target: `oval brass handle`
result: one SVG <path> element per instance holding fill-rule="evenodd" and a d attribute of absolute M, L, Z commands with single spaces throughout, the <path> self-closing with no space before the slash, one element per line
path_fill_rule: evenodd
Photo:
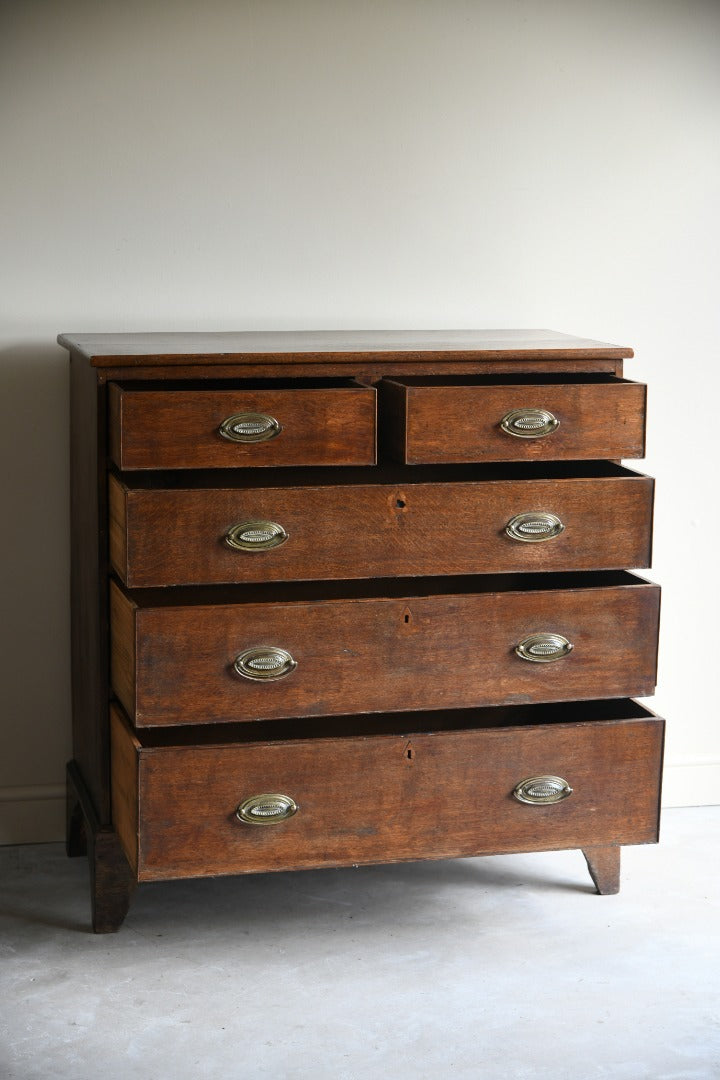
<path fill-rule="evenodd" d="M 565 779 L 552 775 L 541 775 L 523 780 L 515 787 L 513 794 L 516 799 L 524 804 L 535 805 L 550 805 L 561 801 L 570 796 L 574 791 Z"/>
<path fill-rule="evenodd" d="M 263 442 L 275 438 L 283 429 L 277 419 L 267 414 L 252 412 L 241 412 L 224 419 L 218 430 L 220 435 L 229 441 L 246 444 Z"/>
<path fill-rule="evenodd" d="M 553 433 L 559 427 L 559 421 L 549 410 L 538 408 L 523 408 L 510 411 L 503 418 L 499 427 L 506 433 L 513 436 L 526 439 L 541 438 Z"/>
<path fill-rule="evenodd" d="M 506 534 L 514 540 L 526 542 L 540 542 L 549 540 L 554 538 L 564 531 L 565 526 L 557 515 L 542 511 L 534 511 L 517 515 L 508 522 L 505 529 Z"/>
<path fill-rule="evenodd" d="M 570 641 L 560 634 L 543 632 L 531 635 L 522 640 L 515 648 L 516 654 L 524 660 L 542 663 L 548 663 L 562 659 L 572 651 L 573 645 Z"/>
<path fill-rule="evenodd" d="M 237 808 L 235 812 L 237 819 L 244 823 L 254 825 L 269 825 L 278 824 L 293 816 L 300 809 L 294 799 L 288 795 L 279 793 L 266 793 L 252 796 L 244 800 Z"/>
<path fill-rule="evenodd" d="M 276 646 L 259 646 L 245 650 L 237 656 L 234 662 L 234 670 L 243 677 L 255 681 L 275 681 L 286 677 L 296 669 L 297 663 L 289 652 Z"/>
<path fill-rule="evenodd" d="M 225 543 L 235 550 L 252 552 L 268 550 L 279 547 L 288 539 L 288 534 L 281 524 L 270 521 L 246 521 L 233 526 L 225 536 Z"/>

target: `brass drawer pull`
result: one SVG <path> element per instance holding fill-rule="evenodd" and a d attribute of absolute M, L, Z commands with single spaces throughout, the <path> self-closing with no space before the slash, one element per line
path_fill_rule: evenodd
<path fill-rule="evenodd" d="M 559 427 L 559 421 L 549 410 L 537 408 L 523 408 L 510 411 L 504 416 L 500 424 L 501 429 L 506 433 L 515 437 L 528 439 L 544 437 L 553 433 Z"/>
<path fill-rule="evenodd" d="M 222 437 L 233 442 L 245 444 L 264 442 L 274 438 L 282 432 L 282 427 L 278 420 L 267 414 L 251 412 L 244 412 L 230 416 L 223 421 L 218 430 Z"/>
<path fill-rule="evenodd" d="M 225 537 L 226 544 L 235 550 L 252 552 L 268 550 L 279 547 L 288 539 L 288 534 L 284 528 L 277 523 L 269 521 L 247 521 L 233 526 L 227 533 Z"/>
<path fill-rule="evenodd" d="M 563 532 L 565 527 L 561 520 L 554 514 L 542 511 L 535 511 L 517 515 L 508 522 L 505 529 L 506 534 L 514 540 L 526 542 L 541 542 L 555 538 Z"/>
<path fill-rule="evenodd" d="M 559 660 L 568 655 L 573 650 L 573 644 L 560 634 L 552 633 L 537 633 L 527 637 L 516 646 L 515 652 L 523 660 L 542 663 L 547 663 Z"/>
<path fill-rule="evenodd" d="M 525 779 L 516 786 L 513 792 L 514 797 L 520 802 L 530 805 L 550 805 L 561 801 L 570 796 L 574 791 L 565 779 L 552 775 L 542 775 Z"/>
<path fill-rule="evenodd" d="M 294 815 L 299 808 L 295 800 L 286 794 L 272 793 L 254 795 L 244 800 L 237 808 L 235 812 L 238 820 L 244 823 L 254 825 L 272 825 L 281 823 Z"/>
<path fill-rule="evenodd" d="M 243 677 L 255 681 L 275 681 L 286 677 L 296 669 L 297 663 L 289 652 L 276 646 L 260 646 L 245 650 L 237 656 L 234 662 L 234 670 Z"/>

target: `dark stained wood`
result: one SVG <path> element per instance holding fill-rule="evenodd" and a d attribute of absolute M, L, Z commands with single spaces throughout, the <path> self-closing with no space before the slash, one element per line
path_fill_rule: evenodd
<path fill-rule="evenodd" d="M 119 929 L 127 913 L 136 882 L 135 874 L 129 864 L 117 835 L 111 827 L 101 825 L 82 775 L 76 763 L 72 760 L 67 767 L 67 805 L 74 808 L 70 821 L 73 833 L 68 835 L 68 848 L 70 854 L 78 854 L 77 809 L 83 814 L 82 835 L 89 859 L 92 913 L 92 928 L 95 933 L 112 933 Z"/>
<path fill-rule="evenodd" d="M 137 646 L 136 631 L 136 606 L 115 583 L 110 583 L 110 677 L 113 691 L 122 702 L 130 715 L 134 714 L 135 687 Z"/>
<path fill-rule="evenodd" d="M 106 587 L 108 534 L 107 513 L 105 387 L 98 387 L 95 373 L 83 358 L 73 354 L 71 360 L 71 599 L 73 614 L 71 628 L 73 753 L 101 823 L 106 824 L 110 819 L 109 768 L 108 759 L 109 737 L 107 708 L 108 698 L 108 619 Z"/>
<path fill-rule="evenodd" d="M 204 390 L 196 385 L 186 390 L 129 390 L 112 383 L 110 387 L 111 422 L 110 429 L 111 458 L 120 469 L 233 468 L 248 466 L 307 465 L 374 465 L 376 458 L 376 390 L 358 386 L 310 388 L 298 381 L 293 389 L 250 389 Z M 244 412 L 269 414 L 281 424 L 280 434 L 267 441 L 249 444 L 234 443 L 220 436 L 218 428 L 228 417 Z"/>
<path fill-rule="evenodd" d="M 69 763 L 66 780 L 66 853 L 69 858 L 87 856 L 88 849 L 85 822 L 85 818 L 80 800 L 77 794 L 70 769 L 73 763 Z"/>
<path fill-rule="evenodd" d="M 372 737 L 383 734 L 389 735 L 426 733 L 433 734 L 443 731 L 453 731 L 575 723 L 581 716 L 582 722 L 656 718 L 656 714 L 638 702 L 630 699 L 601 699 L 525 705 L 481 707 L 459 710 L 444 709 L 407 712 L 297 718 L 253 723 L 212 724 L 146 728 L 133 732 L 144 749 L 259 744 L 297 739 L 310 740 L 343 737 Z M 122 708 L 117 704 L 118 712 L 124 716 Z"/>
<path fill-rule="evenodd" d="M 127 914 L 137 880 L 128 862 L 117 834 L 111 830 L 101 830 L 93 836 L 90 867 L 92 905 L 92 928 L 94 933 L 114 933 L 118 931 Z"/>
<path fill-rule="evenodd" d="M 411 464 L 492 461 L 616 459 L 644 457 L 646 386 L 622 380 L 603 382 L 575 382 L 565 375 L 562 382 L 519 385 L 488 385 L 467 380 L 464 385 L 438 385 L 416 382 L 387 381 L 381 384 L 381 415 L 394 458 Z M 513 437 L 505 433 L 499 425 L 509 411 L 525 407 L 547 409 L 559 420 L 559 427 L 547 436 L 535 439 Z"/>
<path fill-rule="evenodd" d="M 655 685 L 659 587 L 645 583 L 610 587 L 483 591 L 480 577 L 473 593 L 364 599 L 147 607 L 136 607 L 117 585 L 112 585 L 112 683 L 118 697 L 137 726 L 247 721 L 284 717 L 445 708 L 652 694 Z M 232 665 L 240 651 L 263 644 L 276 645 L 291 652 L 297 668 L 282 680 L 257 682 L 238 676 Z M 528 635 L 543 631 L 561 633 L 575 646 L 569 655 L 553 663 L 532 663 L 517 657 L 514 647 Z"/>
<path fill-rule="evenodd" d="M 140 881 L 182 877 L 465 856 L 495 853 L 652 842 L 656 840 L 659 766 L 663 724 L 657 719 L 614 721 L 362 738 L 344 738 L 235 746 L 138 749 L 124 719 L 115 709 L 111 720 L 119 738 L 132 741 L 138 761 L 139 838 L 136 875 Z M 288 794 L 300 805 L 297 814 L 279 825 L 255 826 L 239 823 L 234 814 L 239 803 L 251 795 L 271 792 Z M 573 787 L 573 796 L 551 806 L 526 806 L 512 797 L 515 786 L 525 778 L 546 774 L 562 776 Z"/>
<path fill-rule="evenodd" d="M 109 550 L 111 554 L 111 561 L 117 565 L 127 565 L 127 530 L 125 497 L 123 485 L 112 475 L 109 480 L 107 508 L 109 531 Z"/>
<path fill-rule="evenodd" d="M 205 364 L 228 363 L 258 363 L 269 364 L 293 362 L 297 356 L 303 361 L 343 362 L 355 364 L 397 357 L 420 359 L 429 356 L 470 361 L 501 359 L 510 355 L 519 360 L 546 358 L 595 358 L 620 359 L 633 356 L 633 349 L 546 330 L 431 330 L 427 331 L 278 331 L 211 333 L 62 334 L 57 339 L 62 346 L 79 351 L 96 366 L 182 363 L 200 357 Z"/>
<path fill-rule="evenodd" d="M 503 360 L 461 361 L 450 359 L 414 360 L 403 354 L 391 360 L 364 360 L 349 371 L 347 362 L 315 360 L 311 362 L 290 361 L 274 364 L 270 370 L 273 377 L 346 377 L 350 374 L 360 381 L 376 381 L 383 377 L 450 374 L 509 373 L 520 371 L 530 374 L 597 372 L 621 377 L 623 373 L 623 360 L 597 357 L 586 359 L 571 358 L 518 361 L 511 356 Z M 236 380 L 240 374 L 245 378 L 267 378 L 269 373 L 268 366 L 262 363 L 244 363 L 241 369 L 234 363 L 217 363 L 210 366 L 201 359 L 200 363 L 152 364 L 134 366 L 130 372 L 127 366 L 97 367 L 98 382 L 120 381 L 131 378 L 133 382 L 171 380 L 215 380 L 221 378 Z"/>
<path fill-rule="evenodd" d="M 598 893 L 602 895 L 610 895 L 619 893 L 620 885 L 621 847 L 613 845 L 584 847 L 583 852 L 589 871 Z"/>
<path fill-rule="evenodd" d="M 68 853 L 90 855 L 94 928 L 101 933 L 119 928 L 137 880 L 581 846 L 601 892 L 617 886 L 620 844 L 657 840 L 663 723 L 636 702 L 601 696 L 651 693 L 656 663 L 657 589 L 615 568 L 645 566 L 650 558 L 653 481 L 603 461 L 578 461 L 583 453 L 619 458 L 641 451 L 642 401 L 636 388 L 611 409 L 610 438 L 595 420 L 632 349 L 546 331 L 355 332 L 60 336 L 71 353 L 72 455 L 73 730 L 75 759 L 68 768 Z M 300 380 L 363 384 L 342 400 L 370 402 L 380 379 L 417 381 L 509 385 L 561 383 L 561 435 L 519 463 L 395 466 L 367 452 L 367 412 L 349 419 L 337 405 L 311 422 L 286 458 L 282 437 L 267 444 L 266 470 L 251 468 L 255 446 L 225 469 L 214 403 L 257 391 L 291 391 L 286 408 L 308 421 Z M 277 644 L 297 654 L 298 666 L 289 680 L 258 686 L 227 670 L 252 634 L 254 644 Z M 287 787 L 301 810 L 283 826 L 243 827 L 233 813 L 243 796 Z M 226 530 L 242 520 L 278 520 L 290 533 L 285 546 L 266 553 L 236 554 L 223 543 Z M 508 518 L 527 509 L 558 512 L 567 530 L 550 543 L 518 544 L 503 534 Z M 511 796 L 517 781 L 544 772 L 568 776 L 575 794 L 556 806 L 525 807 Z M 513 654 L 521 632 L 563 632 L 576 647 L 556 665 L 528 664 Z M 418 387 L 389 391 L 383 386 L 386 435 L 404 431 L 405 397 Z M 114 690 L 138 721 L 135 731 L 110 696 L 109 594 L 112 598 L 112 667 Z M 449 424 L 456 441 L 470 411 L 475 425 L 482 410 L 465 399 L 465 413 Z M 450 400 L 436 397 L 427 423 L 448 422 Z M 109 580 L 108 547 L 114 568 L 134 593 Z M 584 442 L 571 439 L 573 424 L 582 426 Z"/>
<path fill-rule="evenodd" d="M 112 722 L 111 730 L 112 805 L 113 819 L 120 841 L 132 868 L 137 866 L 138 830 L 138 779 L 137 774 L 140 745 L 129 730 L 122 731 L 117 724 Z"/>
<path fill-rule="evenodd" d="M 180 584 L 379 577 L 640 567 L 649 566 L 653 491 L 651 479 L 608 465 L 613 475 L 545 480 L 495 480 L 436 483 L 413 482 L 390 484 L 336 484 L 274 488 L 144 488 L 111 478 L 112 529 L 111 561 L 120 578 L 130 587 Z M 266 519 L 283 525 L 290 537 L 282 546 L 268 551 L 237 552 L 223 541 L 228 530 L 237 523 Z M 566 524 L 564 533 L 542 543 L 522 543 L 507 537 L 504 527 L 515 514 L 539 510 L 553 512 Z"/>

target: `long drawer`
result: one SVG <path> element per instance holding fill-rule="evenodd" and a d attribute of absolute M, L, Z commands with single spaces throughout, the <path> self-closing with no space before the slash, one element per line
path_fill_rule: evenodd
<path fill-rule="evenodd" d="M 480 376 L 447 376 L 386 379 L 380 385 L 384 443 L 395 460 L 410 463 L 603 459 L 644 457 L 646 386 L 609 375 L 565 375 L 560 382 L 556 376 L 516 376 Z"/>
<path fill-rule="evenodd" d="M 288 465 L 372 465 L 376 458 L 376 390 L 349 380 L 299 380 L 287 386 L 280 380 L 215 386 L 191 385 L 176 389 L 111 384 L 109 392 L 109 445 L 111 458 L 121 470 L 227 468 Z"/>
<path fill-rule="evenodd" d="M 358 584 L 326 590 L 325 598 L 317 598 L 317 588 L 285 586 L 281 595 L 259 599 L 248 586 L 229 597 L 228 590 L 206 590 L 200 595 L 142 589 L 129 596 L 114 583 L 111 590 L 112 685 L 136 727 L 246 721 L 284 717 L 415 710 L 608 697 L 645 696 L 654 693 L 660 588 L 626 572 L 593 574 L 540 575 L 517 582 L 510 577 L 387 583 L 384 596 L 375 585 Z"/>
<path fill-rule="evenodd" d="M 509 710 L 491 709 L 446 716 L 409 714 L 407 718 L 388 718 L 393 732 L 382 734 L 383 722 L 336 737 L 320 732 L 296 739 L 265 734 L 266 741 L 241 740 L 256 728 L 246 724 L 222 742 L 214 729 L 184 745 L 134 734 L 118 708 L 112 708 L 112 759 L 113 820 L 138 881 L 185 877 L 553 849 L 652 842 L 657 839 L 663 722 L 634 701 L 614 701 Z"/>
<path fill-rule="evenodd" d="M 233 486 L 216 487 L 217 477 L 200 477 L 192 487 L 110 477 L 110 556 L 113 567 L 125 585 L 136 587 L 190 584 L 577 570 L 647 567 L 650 562 L 653 480 L 608 462 L 587 463 L 505 466 L 503 475 L 483 476 L 478 469 L 426 470 L 405 473 L 390 482 L 368 482 L 365 472 L 348 484 L 336 479 L 320 482 L 315 471 L 310 482 L 294 482 L 278 469 L 274 486 L 263 486 L 237 471 Z"/>

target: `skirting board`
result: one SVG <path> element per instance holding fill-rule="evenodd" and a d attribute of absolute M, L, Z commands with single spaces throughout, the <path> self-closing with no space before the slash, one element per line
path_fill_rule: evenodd
<path fill-rule="evenodd" d="M 63 784 L 0 788 L 0 845 L 27 844 L 65 840 L 65 788 Z"/>
<path fill-rule="evenodd" d="M 33 786 L 0 788 L 0 845 L 25 844 L 65 841 L 65 789 L 63 785 L 33 785 Z M 720 789 L 720 762 L 706 761 L 665 766 L 662 806 L 671 807 L 713 805 L 718 803 L 717 793 Z"/>

